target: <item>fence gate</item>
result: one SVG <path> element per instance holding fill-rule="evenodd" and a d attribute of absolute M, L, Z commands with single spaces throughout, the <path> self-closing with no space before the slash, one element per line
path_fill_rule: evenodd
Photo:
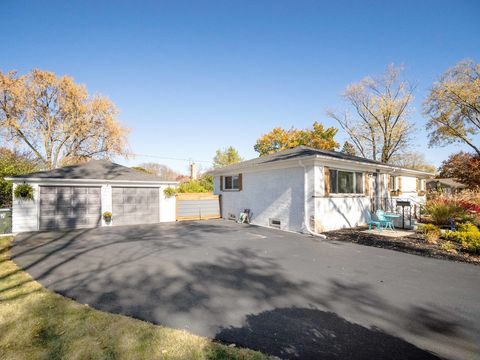
<path fill-rule="evenodd" d="M 176 197 L 176 221 L 189 220 L 199 220 L 219 218 L 221 217 L 220 210 L 220 204 L 219 195 L 215 195 L 207 193 L 179 193 Z"/>

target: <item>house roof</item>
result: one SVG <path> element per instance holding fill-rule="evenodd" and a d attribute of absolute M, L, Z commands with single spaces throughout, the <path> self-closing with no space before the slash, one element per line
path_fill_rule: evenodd
<path fill-rule="evenodd" d="M 363 163 L 373 165 L 378 165 L 383 167 L 387 167 L 399 169 L 403 169 L 417 172 L 426 175 L 433 175 L 427 172 L 412 169 L 408 169 L 393 165 L 387 164 L 357 156 L 351 155 L 336 151 L 324 150 L 316 149 L 305 146 L 299 146 L 295 148 L 279 151 L 273 154 L 263 156 L 234 164 L 218 169 L 211 171 L 212 174 L 219 174 L 227 172 L 245 169 L 253 167 L 278 163 L 288 160 L 319 156 L 324 157 L 329 157 L 329 158 Z"/>
<path fill-rule="evenodd" d="M 140 181 L 163 182 L 161 178 L 155 175 L 147 173 L 114 163 L 107 160 L 90 160 L 89 162 L 82 164 L 63 167 L 48 171 L 41 171 L 13 177 L 10 179 L 31 179 L 84 180 L 88 179 L 95 180 L 107 180 L 130 181 Z"/>
<path fill-rule="evenodd" d="M 451 188 L 464 188 L 468 187 L 464 184 L 459 182 L 455 179 L 451 178 L 435 178 L 437 179 L 432 179 L 427 182 L 436 184 L 437 182 L 441 184 L 442 185 L 447 186 Z"/>

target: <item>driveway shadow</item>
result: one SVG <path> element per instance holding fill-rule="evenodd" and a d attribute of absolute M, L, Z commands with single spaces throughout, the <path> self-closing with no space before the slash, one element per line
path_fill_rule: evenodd
<path fill-rule="evenodd" d="M 334 313 L 311 308 L 289 307 L 291 308 L 280 308 L 247 316 L 245 325 L 241 327 L 232 327 L 223 329 L 214 338 L 222 342 L 233 343 L 285 359 L 320 359 L 324 360 L 335 359 L 404 359 L 417 360 L 439 359 L 438 357 L 403 340 L 385 333 L 375 328 L 370 329 L 347 321 Z"/>

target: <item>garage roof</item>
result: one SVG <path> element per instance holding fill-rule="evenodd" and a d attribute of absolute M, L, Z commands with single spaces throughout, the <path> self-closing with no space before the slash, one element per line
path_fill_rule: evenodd
<path fill-rule="evenodd" d="M 155 175 L 150 174 L 111 162 L 107 160 L 90 160 L 89 162 L 82 164 L 63 167 L 48 171 L 43 171 L 12 177 L 12 179 L 73 179 L 112 180 L 135 181 L 143 181 L 162 182 L 161 178 Z"/>

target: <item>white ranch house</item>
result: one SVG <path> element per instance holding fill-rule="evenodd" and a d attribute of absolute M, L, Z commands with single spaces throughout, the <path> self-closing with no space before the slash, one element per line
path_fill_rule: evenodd
<path fill-rule="evenodd" d="M 367 212 L 380 208 L 391 211 L 397 210 L 396 200 L 408 200 L 415 215 L 419 213 L 419 206 L 425 202 L 426 179 L 432 177 L 431 173 L 388 165 L 378 162 L 334 151 L 319 150 L 306 147 L 298 147 L 232 165 L 212 171 L 214 178 L 214 193 L 221 196 L 222 218 L 235 220 L 244 209 L 251 209 L 251 224 L 298 232 L 320 232 L 363 225 L 367 222 Z"/>

